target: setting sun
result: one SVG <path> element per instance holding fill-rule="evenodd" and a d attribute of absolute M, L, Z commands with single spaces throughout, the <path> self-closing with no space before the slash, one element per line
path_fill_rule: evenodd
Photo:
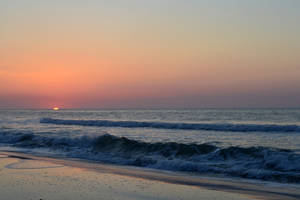
<path fill-rule="evenodd" d="M 0 200 L 20 200 L 22 195 L 29 199 L 124 199 L 142 200 L 169 199 L 245 200 L 256 199 L 300 199 L 300 24 L 300 0 L 116 0 L 112 1 L 98 0 L 54 0 L 50 1 L 26 0 L 0 0 Z"/>

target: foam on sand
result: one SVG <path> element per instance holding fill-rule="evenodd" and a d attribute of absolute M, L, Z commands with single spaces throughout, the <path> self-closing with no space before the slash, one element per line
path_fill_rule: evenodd
<path fill-rule="evenodd" d="M 1 199 L 10 200 L 33 199 L 50 199 L 54 200 L 65 199 L 70 199 L 74 200 L 81 199 L 97 200 L 106 199 L 124 200 L 155 199 L 196 199 L 201 197 L 205 199 L 231 199 L 238 200 L 238 199 L 247 200 L 251 199 L 239 194 L 231 194 L 220 191 L 211 191 L 188 186 L 171 184 L 162 182 L 137 178 L 114 174 L 102 173 L 87 170 L 83 168 L 66 166 L 62 168 L 42 169 L 10 169 L 3 167 L 21 160 L 17 158 L 7 158 L 0 161 L 1 176 L 0 189 Z M 44 162 L 46 161 L 27 160 L 28 165 L 32 162 Z"/>
<path fill-rule="evenodd" d="M 300 195 L 298 185 L 282 185 L 272 186 L 259 183 L 249 183 L 230 180 L 214 179 L 209 179 L 201 177 L 184 174 L 159 172 L 154 170 L 143 170 L 139 168 L 123 167 L 111 165 L 107 165 L 70 160 L 64 160 L 30 155 L 11 152 L 0 152 L 0 153 L 9 157 L 0 160 L 1 179 L 0 186 L 0 190 L 1 198 L 9 200 L 14 199 L 87 199 L 178 199 L 214 199 L 225 200 L 230 199 L 235 200 L 264 199 L 283 199 L 288 200 L 299 199 Z M 59 168 L 37 169 L 9 169 L 5 167 L 10 164 L 19 162 L 25 157 L 27 163 L 34 162 L 35 165 L 40 162 L 44 165 L 48 163 L 49 166 L 54 165 L 62 165 L 65 167 Z"/>

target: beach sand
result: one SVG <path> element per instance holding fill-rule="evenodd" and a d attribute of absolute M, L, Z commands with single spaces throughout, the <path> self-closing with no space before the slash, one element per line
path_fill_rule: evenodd
<path fill-rule="evenodd" d="M 67 160 L 37 156 L 12 152 L 0 152 L 0 200 L 58 200 L 74 200 L 81 199 L 94 200 L 105 199 L 109 200 L 156 199 L 168 199 L 172 200 L 181 199 L 226 200 L 273 199 L 300 199 L 300 187 L 296 185 L 286 185 L 283 188 L 281 184 L 268 185 L 263 184 L 205 178 L 201 177 L 168 172 L 161 172 L 153 170 L 147 170 L 131 167 L 116 166 L 89 162 L 82 162 L 79 160 Z"/>

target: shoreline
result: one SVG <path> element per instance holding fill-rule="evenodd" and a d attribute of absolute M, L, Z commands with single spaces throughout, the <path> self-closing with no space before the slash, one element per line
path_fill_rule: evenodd
<path fill-rule="evenodd" d="M 175 187 L 177 192 L 188 188 L 193 190 L 200 195 L 206 192 L 213 197 L 214 192 L 222 194 L 214 199 L 223 199 L 224 193 L 230 196 L 231 199 L 237 197 L 237 199 L 261 199 L 270 200 L 285 199 L 289 200 L 296 199 L 300 199 L 300 186 L 292 184 L 272 184 L 256 182 L 252 182 L 215 178 L 196 176 L 180 173 L 161 171 L 149 169 L 142 169 L 137 167 L 112 165 L 99 163 L 76 159 L 65 159 L 40 156 L 24 153 L 4 151 L 0 151 L 0 161 L 5 163 L 0 170 L 0 183 L 3 178 L 10 170 L 16 170 L 24 176 L 28 176 L 36 171 L 44 170 L 54 171 L 52 176 L 59 179 L 63 177 L 66 178 L 61 172 L 67 170 L 78 170 L 90 173 L 95 177 L 107 176 L 112 177 L 121 177 L 126 180 L 147 182 L 165 187 Z M 90 180 L 85 180 L 85 177 L 78 178 L 79 181 L 89 185 Z M 40 168 L 32 168 L 30 163 L 34 163 Z M 145 192 L 135 187 L 134 189 L 142 194 Z M 187 192 L 183 199 L 189 199 L 189 195 Z M 131 193 L 131 199 L 142 199 L 144 198 L 133 197 Z M 48 163 L 45 168 L 40 166 L 44 163 Z M 148 199 L 155 199 L 156 197 L 150 195 Z M 102 191 L 104 187 L 101 187 L 97 190 Z M 14 160 L 14 162 L 9 164 L 9 160 Z M 19 165 L 18 169 L 14 168 Z M 24 164 L 25 168 L 21 168 Z M 164 194 L 168 196 L 172 194 Z M 12 173 L 11 177 L 14 177 Z M 28 175 L 28 170 L 30 171 Z M 53 184 L 58 184 L 54 182 Z"/>

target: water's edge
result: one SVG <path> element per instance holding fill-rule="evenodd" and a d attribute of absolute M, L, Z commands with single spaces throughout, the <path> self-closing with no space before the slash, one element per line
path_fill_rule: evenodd
<path fill-rule="evenodd" d="M 174 184 L 179 184 L 189 186 L 201 187 L 206 189 L 222 191 L 247 195 L 254 198 L 269 200 L 282 199 L 291 200 L 300 199 L 300 190 L 299 185 L 285 184 L 268 184 L 257 181 L 255 182 L 240 181 L 236 179 L 215 178 L 193 175 L 195 174 L 178 173 L 163 171 L 145 169 L 137 167 L 119 166 L 117 165 L 105 164 L 79 159 L 61 159 L 53 157 L 45 157 L 45 155 L 35 155 L 27 153 L 23 153 L 8 151 L 0 151 L 0 155 L 6 156 L 19 159 L 29 159 L 37 161 L 42 161 L 72 167 L 95 171 L 101 173 L 106 173 L 138 178 Z"/>
<path fill-rule="evenodd" d="M 97 137 L 92 137 L 84 136 L 75 138 L 57 137 L 51 137 L 20 132 L 2 131 L 0 134 L 0 141 L 12 146 L 27 149 L 46 149 L 51 152 L 58 152 L 66 157 L 81 158 L 108 163 L 122 165 L 127 165 L 164 170 L 192 172 L 202 174 L 215 174 L 233 177 L 249 178 L 269 181 L 293 183 L 300 183 L 300 154 L 294 152 L 290 150 L 264 147 L 244 147 L 232 146 L 224 148 L 220 148 L 212 144 L 207 143 L 199 144 L 185 144 L 173 142 L 169 142 L 163 143 L 159 142 L 155 143 L 149 143 L 132 139 L 105 134 Z"/>

